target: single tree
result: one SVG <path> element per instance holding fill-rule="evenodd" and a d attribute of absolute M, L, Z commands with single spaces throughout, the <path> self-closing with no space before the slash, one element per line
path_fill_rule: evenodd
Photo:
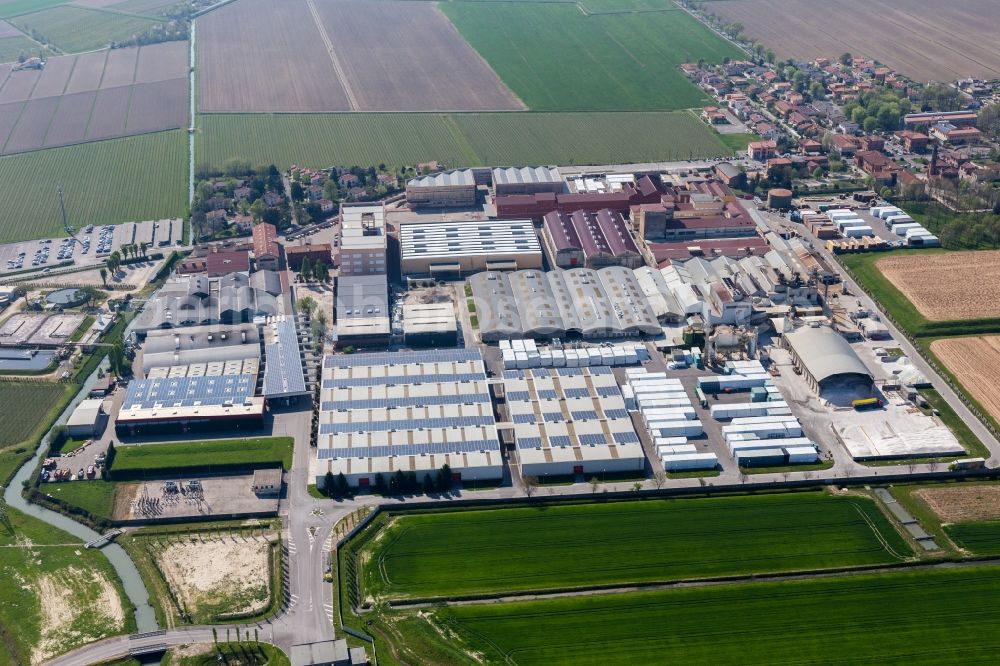
<path fill-rule="evenodd" d="M 537 476 L 532 475 L 528 475 L 523 478 L 523 482 L 526 496 L 530 499 L 536 490 L 538 486 L 539 482 Z"/>
<path fill-rule="evenodd" d="M 335 495 L 336 490 L 334 486 L 334 476 L 329 469 L 324 476 L 324 489 L 328 497 L 331 497 Z"/>
<path fill-rule="evenodd" d="M 347 497 L 350 493 L 350 486 L 345 476 L 341 471 L 336 478 L 336 488 L 339 497 Z"/>
<path fill-rule="evenodd" d="M 667 473 L 663 470 L 657 470 L 654 474 L 653 478 L 655 487 L 660 490 L 665 484 L 667 480 Z"/>
<path fill-rule="evenodd" d="M 29 306 L 27 297 L 28 293 L 28 289 L 22 285 L 18 285 L 13 288 L 11 295 L 11 299 L 15 301 L 19 298 L 23 298 L 25 303 L 25 307 Z"/>
<path fill-rule="evenodd" d="M 107 268 L 103 266 L 99 269 L 99 273 L 104 287 L 107 288 L 107 281 L 108 273 Z"/>
<path fill-rule="evenodd" d="M 592 493 L 596 493 L 601 481 L 595 476 L 590 479 L 589 484 L 592 490 Z"/>

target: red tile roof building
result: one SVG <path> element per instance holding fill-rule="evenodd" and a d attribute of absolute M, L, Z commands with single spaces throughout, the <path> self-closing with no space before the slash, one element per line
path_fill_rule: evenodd
<path fill-rule="evenodd" d="M 572 268 L 576 267 L 597 268 L 613 265 L 636 268 L 644 263 L 641 253 L 621 213 L 604 208 L 596 213 L 576 211 L 571 214 L 553 211 L 544 216 L 543 238 L 545 251 L 551 266 L 562 268 Z"/>
<path fill-rule="evenodd" d="M 220 277 L 236 272 L 245 273 L 249 273 L 250 269 L 250 261 L 249 252 L 243 251 L 222 251 L 209 253 L 206 258 L 206 267 L 208 278 Z"/>
<path fill-rule="evenodd" d="M 254 257 L 257 269 L 277 270 L 280 257 L 280 249 L 277 240 L 277 231 L 274 225 L 267 223 L 261 223 L 254 226 L 252 232 Z"/>
<path fill-rule="evenodd" d="M 332 246 L 328 243 L 314 244 L 285 247 L 285 255 L 287 264 L 290 269 L 297 271 L 301 269 L 302 262 L 307 257 L 312 265 L 322 261 L 328 267 L 333 264 L 332 255 Z"/>

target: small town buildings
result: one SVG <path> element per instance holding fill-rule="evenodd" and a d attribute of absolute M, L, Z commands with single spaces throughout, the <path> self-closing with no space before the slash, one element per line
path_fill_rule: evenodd
<path fill-rule="evenodd" d="M 406 201 L 413 208 L 427 207 L 434 208 L 459 207 L 470 207 L 475 205 L 477 196 L 477 185 L 472 169 L 457 170 L 441 172 L 417 177 L 406 182 Z"/>
<path fill-rule="evenodd" d="M 749 159 L 760 161 L 764 161 L 769 158 L 774 157 L 777 153 L 777 143 L 773 140 L 764 140 L 762 141 L 754 141 L 749 143 L 747 149 L 747 155 Z"/>
<path fill-rule="evenodd" d="M 967 143 L 976 143 L 982 138 L 982 134 L 980 130 L 974 127 L 958 126 L 948 122 L 941 122 L 933 126 L 930 131 L 930 136 L 942 143 L 948 143 L 954 145 L 959 145 Z"/>
<path fill-rule="evenodd" d="M 219 251 L 209 253 L 206 257 L 206 271 L 209 278 L 218 278 L 233 273 L 241 273 L 249 275 L 250 269 L 250 257 L 248 252 L 239 250 L 231 251 Z"/>
<path fill-rule="evenodd" d="M 895 133 L 902 142 L 904 150 L 909 153 L 922 153 L 926 151 L 929 140 L 929 135 L 911 130 L 903 130 Z"/>
<path fill-rule="evenodd" d="M 315 265 L 320 263 L 324 264 L 329 268 L 332 263 L 333 249 L 329 243 L 320 243 L 316 244 L 292 245 L 285 246 L 285 257 L 288 268 L 294 271 L 300 271 L 304 260 L 308 259 L 311 265 Z"/>
<path fill-rule="evenodd" d="M 716 177 L 728 187 L 743 189 L 746 185 L 746 172 L 729 162 L 723 162 L 715 165 L 713 170 Z"/>
<path fill-rule="evenodd" d="M 904 128 L 908 129 L 912 129 L 917 126 L 930 127 L 941 122 L 946 122 L 957 127 L 975 127 L 978 122 L 978 115 L 976 111 L 972 110 L 958 110 L 960 111 L 940 112 L 930 112 L 912 113 L 905 115 L 903 120 Z"/>

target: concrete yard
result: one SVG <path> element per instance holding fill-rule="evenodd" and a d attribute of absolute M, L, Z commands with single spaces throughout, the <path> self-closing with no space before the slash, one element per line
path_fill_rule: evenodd
<path fill-rule="evenodd" d="M 161 480 L 122 485 L 119 489 L 113 519 L 124 521 L 141 521 L 177 518 L 199 518 L 209 516 L 220 518 L 277 513 L 279 498 L 258 498 L 251 489 L 253 474 L 234 476 L 200 478 L 202 493 L 188 491 L 189 478 L 175 479 L 179 486 L 183 484 L 184 492 L 168 493 L 165 489 L 166 482 Z"/>

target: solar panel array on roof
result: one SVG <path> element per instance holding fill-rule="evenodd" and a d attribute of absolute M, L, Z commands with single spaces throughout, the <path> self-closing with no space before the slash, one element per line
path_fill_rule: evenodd
<path fill-rule="evenodd" d="M 379 377 L 366 377 L 327 379 L 323 381 L 322 388 L 326 389 L 337 388 L 346 388 L 380 386 L 397 386 L 439 383 L 468 382 L 485 379 L 485 375 L 480 372 L 477 373 L 395 375 Z"/>
<path fill-rule="evenodd" d="M 628 418 L 628 414 L 627 410 L 623 409 L 608 409 L 604 410 L 605 416 L 609 419 L 621 419 Z"/>
<path fill-rule="evenodd" d="M 565 420 L 564 415 L 560 412 L 548 412 L 543 414 L 543 418 L 545 422 L 561 422 Z"/>
<path fill-rule="evenodd" d="M 414 352 L 384 352 L 329 356 L 324 359 L 324 368 L 363 367 L 382 365 L 391 366 L 396 365 L 426 363 L 439 363 L 469 361 L 482 361 L 482 356 L 480 350 L 468 348 L 459 348 L 455 349 L 433 350 Z"/>
<path fill-rule="evenodd" d="M 571 446 L 571 437 L 564 435 L 555 435 L 549 437 L 549 441 L 552 446 L 566 447 Z"/>
<path fill-rule="evenodd" d="M 622 391 L 616 386 L 600 386 L 596 388 L 599 396 L 604 397 L 620 396 Z"/>
<path fill-rule="evenodd" d="M 323 449 L 317 450 L 317 459 L 322 460 L 340 458 L 369 458 L 393 456 L 413 456 L 437 454 L 468 453 L 484 451 L 493 452 L 499 452 L 499 441 L 492 439 L 486 440 L 475 440 L 456 442 L 441 442 L 414 444 L 350 447 Z"/>
<path fill-rule="evenodd" d="M 597 415 L 596 411 L 590 410 L 580 410 L 571 412 L 573 420 L 597 420 Z"/>
<path fill-rule="evenodd" d="M 455 428 L 494 425 L 494 420 L 492 416 L 464 416 L 460 417 L 451 417 L 424 419 L 414 419 L 374 422 L 334 423 L 321 424 L 319 430 L 320 435 L 362 432 L 381 432 L 395 430 L 404 431 L 437 428 Z"/>
<path fill-rule="evenodd" d="M 269 324 L 274 327 L 276 342 L 265 345 L 264 395 L 270 397 L 308 393 L 294 321 L 289 319 Z"/>
<path fill-rule="evenodd" d="M 542 443 L 541 437 L 524 437 L 517 440 L 517 444 L 518 448 L 540 448 Z"/>
<path fill-rule="evenodd" d="M 161 407 L 219 406 L 229 404 L 242 404 L 248 398 L 253 396 L 257 378 L 253 375 L 232 375 L 137 379 L 130 382 L 121 409 L 151 409 Z"/>
<path fill-rule="evenodd" d="M 583 434 L 579 436 L 579 440 L 582 445 L 605 445 L 607 442 L 605 435 L 601 433 L 591 433 L 589 434 Z"/>
<path fill-rule="evenodd" d="M 567 398 L 583 398 L 590 397 L 590 393 L 589 389 L 585 388 L 568 388 L 563 390 Z"/>
<path fill-rule="evenodd" d="M 538 390 L 537 393 L 539 399 L 557 399 L 558 395 L 556 391 L 551 389 L 545 389 L 541 390 Z"/>
<path fill-rule="evenodd" d="M 503 379 L 522 379 L 525 375 L 523 371 L 517 370 L 505 370 L 502 375 Z"/>
<path fill-rule="evenodd" d="M 322 402 L 321 407 L 322 411 L 348 411 L 356 409 L 388 409 L 404 407 L 419 407 L 439 405 L 450 405 L 490 403 L 489 393 L 480 394 L 440 395 L 409 396 L 397 398 L 385 398 Z"/>
<path fill-rule="evenodd" d="M 506 393 L 507 401 L 525 401 L 530 399 L 530 395 L 528 391 L 510 391 Z"/>
<path fill-rule="evenodd" d="M 639 439 L 635 432 L 617 432 L 613 434 L 614 441 L 619 444 L 638 443 Z"/>
<path fill-rule="evenodd" d="M 512 418 L 513 423 L 527 423 L 534 424 L 536 421 L 534 414 L 515 414 Z"/>

